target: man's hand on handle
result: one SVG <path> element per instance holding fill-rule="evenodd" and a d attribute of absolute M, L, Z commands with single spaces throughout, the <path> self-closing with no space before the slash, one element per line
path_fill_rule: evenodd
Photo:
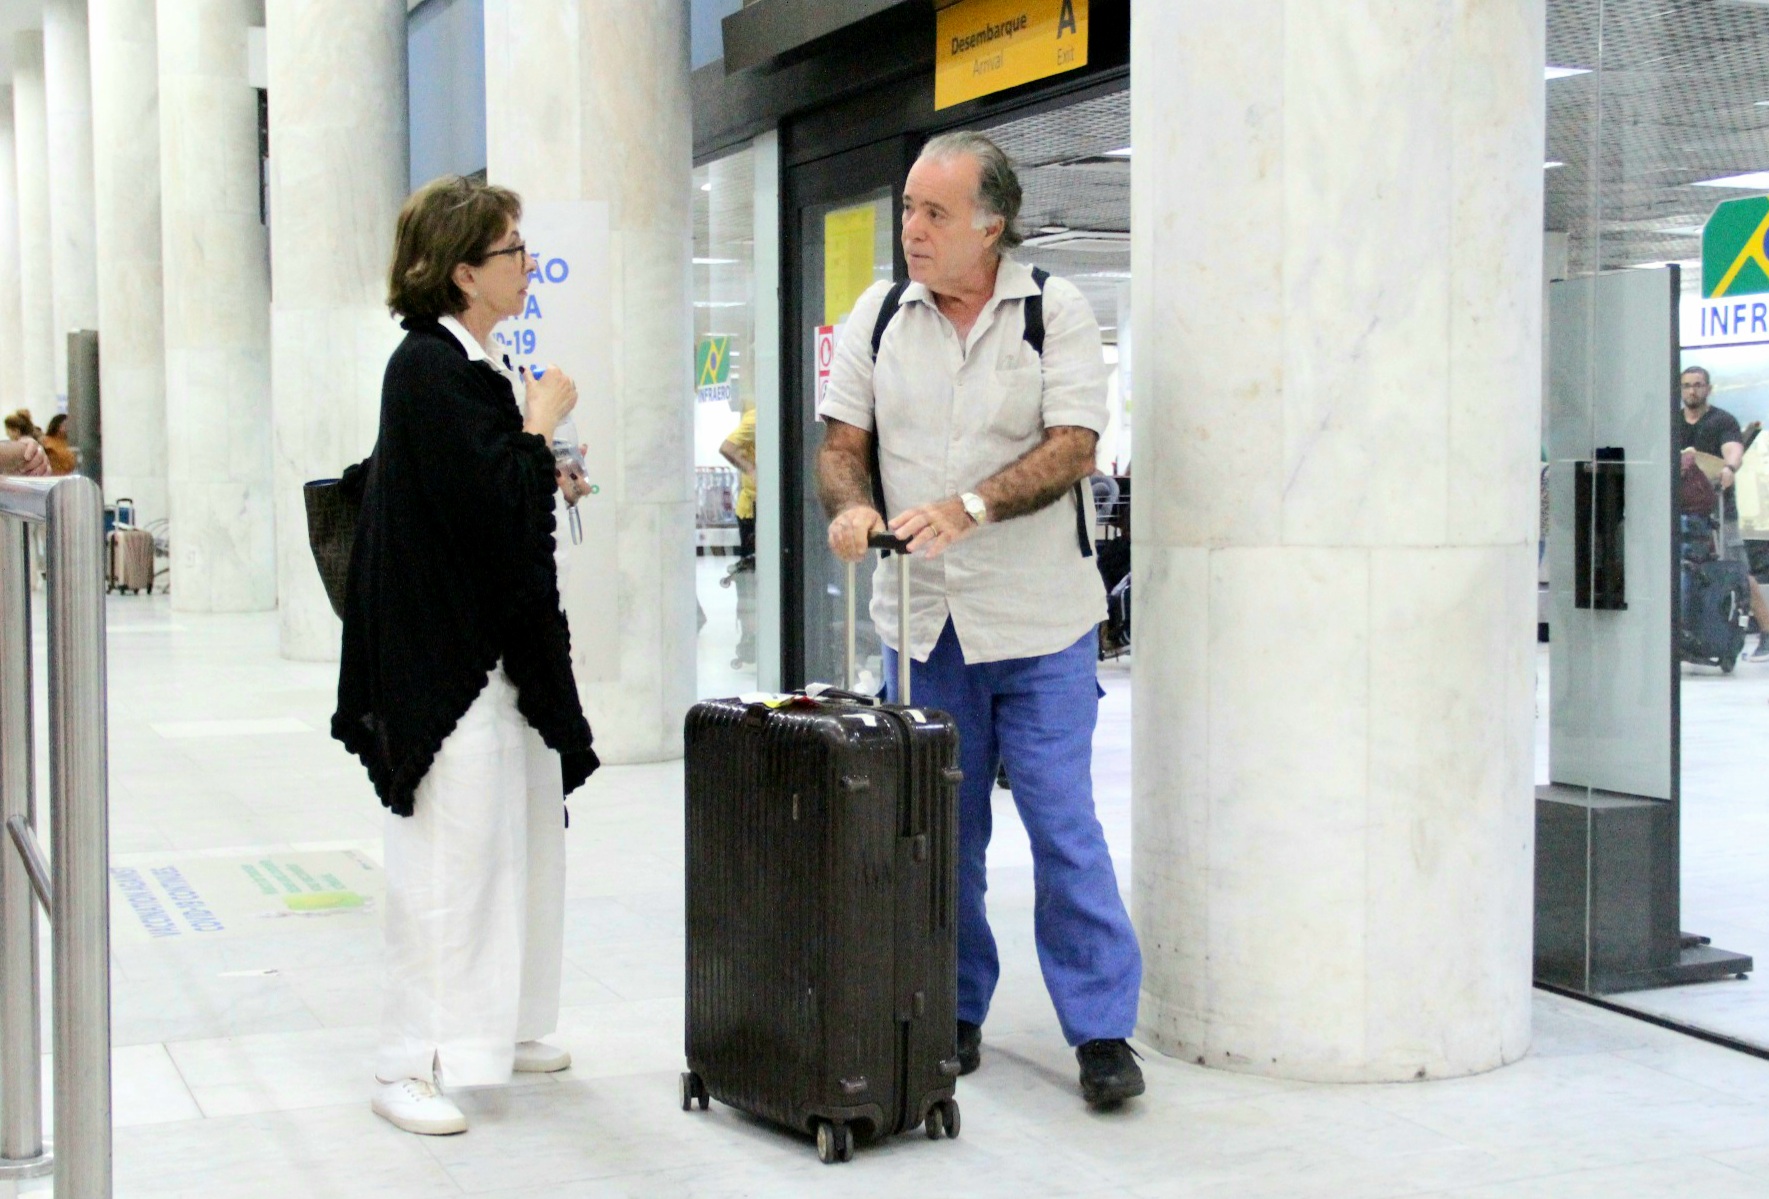
<path fill-rule="evenodd" d="M 957 496 L 914 508 L 901 513 L 890 522 L 890 530 L 908 542 L 909 553 L 935 558 L 972 534 L 978 527 Z"/>
<path fill-rule="evenodd" d="M 868 553 L 868 539 L 872 533 L 885 531 L 885 522 L 879 513 L 870 506 L 858 505 L 844 509 L 829 524 L 828 543 L 833 552 L 844 562 L 857 563 Z"/>

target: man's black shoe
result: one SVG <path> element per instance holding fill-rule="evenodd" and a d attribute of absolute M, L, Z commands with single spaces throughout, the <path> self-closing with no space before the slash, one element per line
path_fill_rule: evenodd
<path fill-rule="evenodd" d="M 1124 1039 L 1097 1039 L 1084 1043 L 1075 1051 L 1080 1065 L 1080 1083 L 1085 1102 L 1096 1107 L 1114 1106 L 1130 1098 L 1144 1094 L 1145 1082 L 1134 1052 Z"/>
<path fill-rule="evenodd" d="M 968 1074 L 976 1070 L 980 1066 L 981 1034 L 980 1026 L 964 1020 L 958 1020 L 956 1038 L 957 1052 L 961 1075 Z"/>

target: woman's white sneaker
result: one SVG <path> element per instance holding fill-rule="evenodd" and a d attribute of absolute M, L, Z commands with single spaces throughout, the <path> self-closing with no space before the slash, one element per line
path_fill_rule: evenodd
<path fill-rule="evenodd" d="M 532 1040 L 516 1043 L 515 1048 L 513 1066 L 515 1072 L 549 1073 L 562 1071 L 571 1065 L 571 1055 L 567 1050 L 553 1046 L 541 1041 Z"/>
<path fill-rule="evenodd" d="M 409 1078 L 391 1082 L 378 1082 L 371 1104 L 374 1112 L 402 1130 L 421 1135 L 447 1135 L 466 1132 L 467 1124 L 464 1113 L 429 1080 Z"/>

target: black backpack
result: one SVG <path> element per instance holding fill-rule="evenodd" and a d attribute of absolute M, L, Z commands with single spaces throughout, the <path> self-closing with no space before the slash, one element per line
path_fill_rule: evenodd
<path fill-rule="evenodd" d="M 1041 268 L 1034 267 L 1031 274 L 1038 293 L 1023 300 L 1024 340 L 1042 362 L 1045 328 L 1043 310 L 1044 287 L 1050 275 Z M 895 282 L 885 296 L 872 332 L 871 341 L 872 359 L 876 361 L 886 329 L 900 308 L 902 296 L 910 283 L 906 279 Z M 1094 556 L 1093 538 L 1087 526 L 1086 505 L 1083 493 L 1083 481 L 1076 481 L 1072 493 L 1075 504 L 1077 536 L 1082 556 Z M 883 517 L 885 508 L 876 420 L 871 445 L 870 466 L 876 511 Z"/>

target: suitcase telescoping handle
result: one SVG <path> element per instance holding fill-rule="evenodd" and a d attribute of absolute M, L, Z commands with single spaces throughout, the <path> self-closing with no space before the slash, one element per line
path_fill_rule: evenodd
<path fill-rule="evenodd" d="M 869 536 L 868 548 L 878 550 L 884 555 L 897 554 L 900 558 L 898 569 L 899 644 L 898 657 L 898 703 L 905 706 L 910 705 L 909 600 L 908 542 L 890 533 L 874 533 Z M 857 687 L 856 604 L 856 564 L 851 562 L 846 565 L 846 639 L 845 643 L 846 687 L 851 691 Z"/>

